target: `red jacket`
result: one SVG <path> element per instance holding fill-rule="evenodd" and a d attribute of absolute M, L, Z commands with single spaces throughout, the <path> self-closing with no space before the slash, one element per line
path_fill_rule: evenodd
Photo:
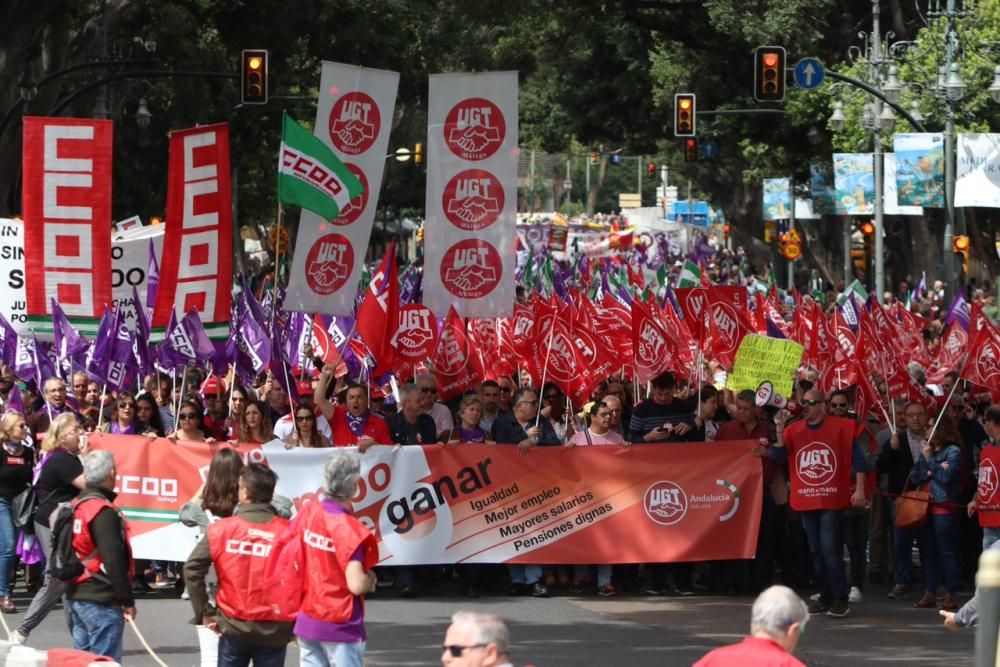
<path fill-rule="evenodd" d="M 216 599 L 217 606 L 228 618 L 252 621 L 289 621 L 293 619 L 275 614 L 267 599 L 267 591 L 263 585 L 265 565 L 276 537 L 287 527 L 288 521 L 277 516 L 265 524 L 252 523 L 236 515 L 208 525 L 207 534 L 211 555 L 219 580 L 219 587 Z"/>

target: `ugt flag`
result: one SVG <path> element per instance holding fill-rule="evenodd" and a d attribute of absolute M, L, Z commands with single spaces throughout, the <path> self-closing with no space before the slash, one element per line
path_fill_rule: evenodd
<path fill-rule="evenodd" d="M 340 210 L 365 191 L 360 180 L 341 162 L 330 148 L 285 113 L 283 117 L 283 128 L 278 167 L 278 197 L 280 203 L 296 205 L 314 212 L 327 220 L 335 220 Z"/>

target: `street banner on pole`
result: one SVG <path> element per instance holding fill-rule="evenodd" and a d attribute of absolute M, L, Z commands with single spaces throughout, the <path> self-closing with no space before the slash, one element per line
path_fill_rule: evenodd
<path fill-rule="evenodd" d="M 725 442 L 632 447 L 539 447 L 522 456 L 514 446 L 402 447 L 375 446 L 362 457 L 361 478 L 353 501 L 354 512 L 378 538 L 381 565 L 400 565 L 472 562 L 545 564 L 679 562 L 752 558 L 755 551 L 763 489 L 761 461 L 749 454 L 756 441 Z M 184 561 L 199 538 L 198 532 L 177 522 L 179 508 L 201 487 L 213 454 L 226 445 L 149 440 L 145 437 L 92 434 L 90 445 L 116 454 L 118 504 L 130 524 L 134 557 Z M 235 446 L 246 462 L 264 462 L 279 475 L 276 492 L 292 500 L 296 509 L 319 498 L 323 485 L 323 465 L 331 450 L 301 448 L 286 450 L 281 442 Z"/>
<path fill-rule="evenodd" d="M 156 303 L 153 312 L 152 327 L 164 330 L 174 312 L 179 318 L 193 309 L 197 310 L 208 334 L 214 338 L 227 338 L 229 331 L 232 283 L 232 198 L 228 124 L 222 123 L 171 132 L 165 230 Z"/>
<path fill-rule="evenodd" d="M 874 211 L 874 165 L 872 153 L 851 154 L 835 153 L 833 157 L 834 171 L 836 211 L 838 215 L 872 215 Z"/>
<path fill-rule="evenodd" d="M 897 156 L 893 153 L 887 153 L 883 155 L 884 161 L 883 198 L 885 215 L 916 216 L 923 215 L 923 208 L 919 206 L 901 206 L 898 200 L 897 181 Z"/>
<path fill-rule="evenodd" d="M 330 220 L 310 210 L 302 209 L 284 306 L 286 310 L 351 317 L 374 220 L 385 164 L 399 77 L 398 73 L 324 61 L 314 134 L 320 139 L 361 183 L 364 192 L 339 210 L 337 217 Z"/>
<path fill-rule="evenodd" d="M 444 316 L 452 305 L 461 317 L 508 317 L 513 310 L 514 294 L 518 145 L 517 72 L 496 72 L 479 74 L 443 74 L 430 76 L 428 126 L 428 169 L 426 193 L 424 302 L 437 316 Z"/>
<path fill-rule="evenodd" d="M 905 133 L 894 135 L 893 142 L 896 161 L 896 180 L 899 204 L 909 206 L 945 207 L 944 178 L 945 165 L 943 133 Z"/>
<path fill-rule="evenodd" d="M 763 179 L 763 220 L 788 220 L 792 214 L 792 197 L 790 179 L 786 178 Z"/>
<path fill-rule="evenodd" d="M 955 198 L 955 207 L 979 207 L 1000 208 L 1000 136 L 996 133 L 982 133 L 978 134 L 959 134 L 957 138 L 957 148 Z"/>
<path fill-rule="evenodd" d="M 25 117 L 23 123 L 23 204 L 25 239 L 25 269 L 34 278 L 25 284 L 27 318 L 32 328 L 39 333 L 52 331 L 51 299 L 58 301 L 74 325 L 83 333 L 94 334 L 105 305 L 111 303 L 111 222 L 112 121 L 57 118 Z"/>

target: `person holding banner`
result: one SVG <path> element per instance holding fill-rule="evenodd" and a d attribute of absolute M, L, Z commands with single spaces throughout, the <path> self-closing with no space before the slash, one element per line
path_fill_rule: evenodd
<path fill-rule="evenodd" d="M 235 433 L 237 442 L 253 444 L 264 444 L 272 439 L 272 425 L 263 404 L 258 401 L 248 401 L 242 409 L 238 425 Z"/>
<path fill-rule="evenodd" d="M 437 442 L 436 426 L 433 419 L 422 411 L 420 393 L 418 388 L 413 384 L 404 384 L 399 390 L 400 409 L 397 413 L 388 417 L 386 421 L 391 435 L 392 442 L 400 446 L 411 445 L 432 444 Z"/>
<path fill-rule="evenodd" d="M 447 431 L 450 432 L 454 427 L 454 421 L 450 410 L 444 405 L 436 401 L 437 393 L 437 382 L 434 375 L 428 373 L 418 375 L 416 380 L 421 396 L 421 406 L 423 411 L 434 419 L 437 432 L 439 436 Z"/>
<path fill-rule="evenodd" d="M 316 390 L 316 406 L 320 414 L 328 421 L 332 434 L 331 439 L 335 446 L 348 446 L 357 445 L 361 454 L 374 444 L 391 444 L 392 438 L 385 420 L 381 417 L 372 413 L 369 406 L 367 387 L 357 382 L 348 382 L 346 390 L 345 406 L 335 405 L 327 398 L 327 391 L 335 370 L 333 364 L 328 364 L 323 368 Z"/>
<path fill-rule="evenodd" d="M 170 440 L 188 442 L 214 442 L 215 438 L 206 438 L 202 425 L 202 408 L 195 400 L 185 400 L 180 405 L 177 416 L 177 429 L 166 437 Z"/>
<path fill-rule="evenodd" d="M 852 420 L 826 415 L 826 401 L 823 392 L 815 388 L 807 391 L 802 401 L 803 419 L 788 424 L 791 414 L 786 411 L 779 418 L 776 443 L 770 454 L 781 460 L 788 459 L 791 478 L 791 505 L 800 515 L 813 561 L 814 574 L 821 598 L 810 605 L 809 612 L 843 619 L 849 612 L 847 581 L 843 553 L 844 511 L 851 506 L 864 506 L 864 476 L 868 466 L 859 442 L 854 437 L 856 426 Z M 856 487 L 852 496 L 850 489 L 853 471 Z"/>

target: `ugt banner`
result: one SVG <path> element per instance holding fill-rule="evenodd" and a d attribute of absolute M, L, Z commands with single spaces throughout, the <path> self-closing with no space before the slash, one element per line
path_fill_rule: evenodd
<path fill-rule="evenodd" d="M 374 220 L 387 152 L 399 77 L 398 73 L 324 61 L 314 135 L 324 142 L 362 183 L 365 192 L 341 209 L 336 219 L 328 221 L 316 213 L 302 209 L 284 306 L 286 310 L 347 316 L 352 315 L 359 281 Z"/>
<path fill-rule="evenodd" d="M 95 334 L 103 308 L 112 301 L 111 272 L 111 194 L 112 122 L 107 120 L 25 117 L 23 123 L 23 205 L 25 228 L 25 267 L 29 275 L 40 279 L 28 281 L 25 287 L 28 320 L 37 332 L 52 332 L 51 300 L 55 299 L 78 329 L 84 333 Z"/>
<path fill-rule="evenodd" d="M 179 319 L 193 309 L 197 310 L 208 334 L 214 338 L 228 337 L 232 286 L 232 199 L 228 125 L 224 123 L 171 132 L 165 230 L 156 303 L 151 325 L 159 330 L 166 327 L 173 311 Z"/>
<path fill-rule="evenodd" d="M 762 495 L 762 462 L 749 454 L 755 440 L 665 446 L 537 448 L 522 457 L 514 447 L 467 445 L 456 447 L 372 447 L 362 458 L 362 478 L 353 501 L 356 514 L 378 537 L 382 565 L 477 562 L 550 564 L 672 562 L 752 558 L 755 551 Z M 177 510 L 199 489 L 218 445 L 93 434 L 90 446 L 113 451 L 118 465 L 117 503 L 131 524 L 133 553 L 138 558 L 185 560 L 198 538 L 196 532 L 177 523 Z M 285 449 L 278 441 L 263 446 L 237 445 L 245 460 L 266 462 L 279 476 L 277 493 L 293 499 L 296 509 L 317 498 L 323 487 L 323 465 L 330 449 Z"/>
<path fill-rule="evenodd" d="M 428 172 L 427 176 L 423 302 L 440 318 L 453 306 L 461 317 L 509 317 L 514 303 L 518 143 L 517 72 L 497 72 L 478 74 L 442 74 L 430 76 L 428 122 Z"/>

